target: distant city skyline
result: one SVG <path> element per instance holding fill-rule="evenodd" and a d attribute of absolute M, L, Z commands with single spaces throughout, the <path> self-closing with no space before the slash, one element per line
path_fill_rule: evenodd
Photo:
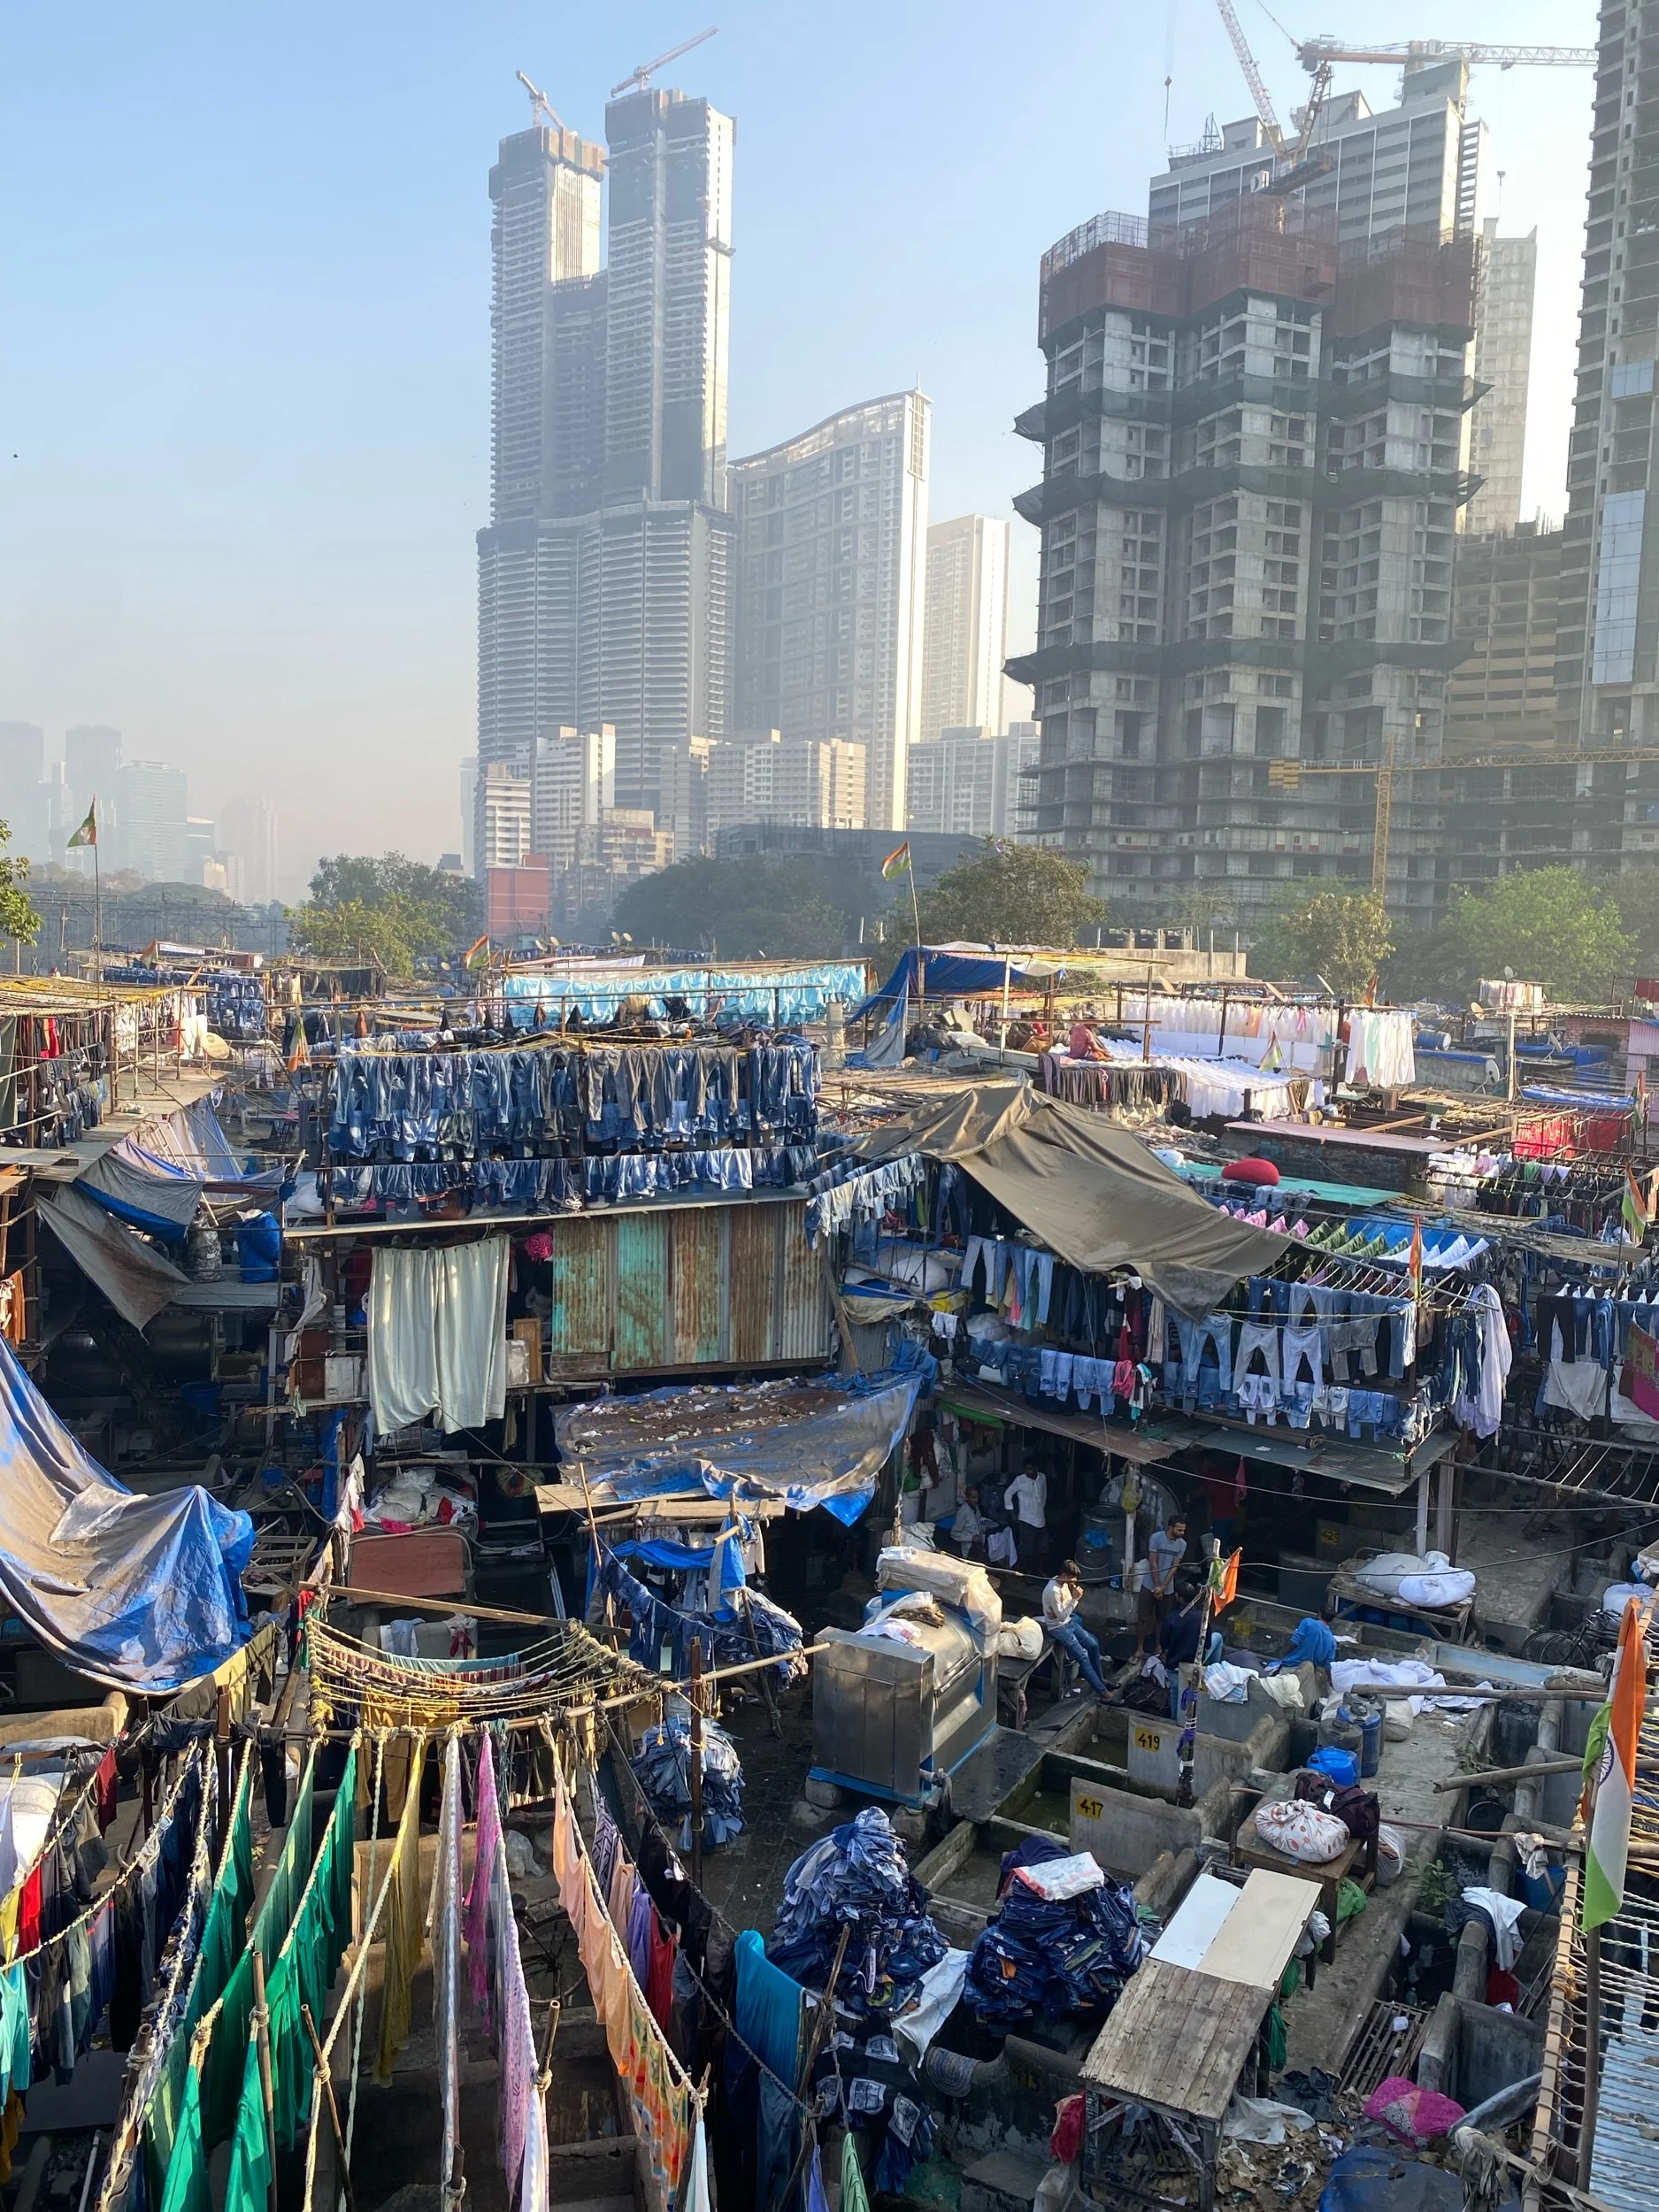
<path fill-rule="evenodd" d="M 58 732 L 76 722 L 121 726 L 131 756 L 180 766 L 195 807 L 216 813 L 280 761 L 282 787 L 317 794 L 303 815 L 318 850 L 403 849 L 427 859 L 454 844 L 455 770 L 475 737 L 476 628 L 471 534 L 488 519 L 488 242 L 476 180 L 493 145 L 527 119 L 515 67 L 536 78 L 572 127 L 598 137 L 605 86 L 685 33 L 668 10 L 560 24 L 556 44 L 542 11 L 489 3 L 463 18 L 416 17 L 372 0 L 343 19 L 301 2 L 280 24 L 159 7 L 138 21 L 111 6 L 19 19 L 9 44 L 15 111 L 0 150 L 0 177 L 29 220 L 15 227 L 3 280 L 11 336 L 0 370 L 7 497 L 0 510 L 0 717 Z M 1171 141 L 1249 111 L 1234 57 L 1211 10 L 1101 12 L 1022 37 L 989 5 L 864 10 L 854 0 L 830 42 L 808 12 L 730 10 L 682 81 L 741 122 L 733 311 L 732 450 L 761 451 L 863 393 L 920 386 L 934 402 L 933 513 L 1009 517 L 1031 460 L 1010 426 L 1033 388 L 1035 257 L 1094 211 L 1133 206 Z M 1538 228 L 1539 288 L 1523 513 L 1562 511 L 1590 122 L 1587 72 L 1477 72 L 1506 237 Z M 1591 42 L 1594 6 L 1468 0 L 1455 28 L 1471 39 Z M 1010 651 L 1033 642 L 1036 534 L 1016 521 L 1010 551 Z M 1302 73 L 1265 20 L 1248 28 L 1282 112 L 1302 89 Z M 1423 35 L 1420 8 L 1378 0 L 1365 30 L 1381 42 Z M 963 114 L 993 112 L 1001 141 L 1023 153 L 990 172 Z M 1379 109 L 1394 97 L 1394 72 L 1340 69 Z M 88 103 L 142 123 L 88 134 Z M 394 163 L 371 111 L 411 136 Z M 284 864 L 300 887 L 316 858 L 293 845 Z"/>

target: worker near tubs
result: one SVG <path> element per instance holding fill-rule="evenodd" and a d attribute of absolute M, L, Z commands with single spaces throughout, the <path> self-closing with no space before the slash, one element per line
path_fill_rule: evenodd
<path fill-rule="evenodd" d="M 1044 1626 L 1051 1640 L 1074 1660 L 1098 1696 L 1109 1694 L 1099 1664 L 1101 1647 L 1098 1639 L 1076 1617 L 1082 1590 L 1080 1571 L 1076 1562 L 1068 1560 L 1045 1586 L 1041 1601 Z"/>
<path fill-rule="evenodd" d="M 1003 1502 L 1016 1514 L 1018 1562 L 1021 1571 L 1030 1573 L 1039 1571 L 1043 1563 L 1046 1547 L 1047 1475 L 1034 1461 L 1027 1460 L 1021 1475 L 1006 1487 Z"/>
<path fill-rule="evenodd" d="M 1155 1643 L 1172 1599 L 1177 1571 L 1187 1552 L 1185 1514 L 1179 1509 L 1171 1513 L 1164 1528 L 1155 1532 L 1149 1540 L 1144 1574 L 1137 1599 L 1137 1659 L 1144 1657 L 1149 1646 Z"/>
<path fill-rule="evenodd" d="M 959 1553 L 964 1559 L 984 1555 L 985 1548 L 986 1524 L 979 1511 L 979 1490 L 969 1485 L 956 1507 L 951 1521 L 950 1533 Z"/>
<path fill-rule="evenodd" d="M 1171 1718 L 1180 1719 L 1181 1670 L 1198 1659 L 1202 1625 L 1202 1586 L 1191 1576 L 1183 1576 L 1177 1584 L 1174 1608 L 1166 1615 L 1159 1632 L 1159 1655 L 1170 1677 Z M 1221 1631 L 1211 1628 L 1207 1641 L 1203 1663 L 1211 1665 L 1221 1658 L 1224 1647 Z"/>

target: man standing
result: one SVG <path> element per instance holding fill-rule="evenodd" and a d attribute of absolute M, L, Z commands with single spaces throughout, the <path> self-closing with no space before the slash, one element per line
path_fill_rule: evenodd
<path fill-rule="evenodd" d="M 978 1509 L 979 1493 L 976 1487 L 968 1486 L 952 1517 L 950 1533 L 959 1553 L 965 1559 L 983 1553 L 986 1525 Z"/>
<path fill-rule="evenodd" d="M 1144 1577 L 1137 1601 L 1137 1659 L 1144 1656 L 1149 1645 L 1156 1642 L 1164 1617 L 1169 1609 L 1178 1567 L 1186 1552 L 1186 1520 L 1179 1509 L 1171 1512 L 1164 1529 L 1155 1532 L 1149 1540 Z"/>
<path fill-rule="evenodd" d="M 1068 1560 L 1045 1586 L 1042 1597 L 1043 1623 L 1051 1640 L 1074 1660 L 1098 1696 L 1107 1695 L 1107 1686 L 1098 1664 L 1101 1648 L 1098 1639 L 1076 1617 L 1082 1588 L 1080 1571 L 1076 1562 Z"/>
<path fill-rule="evenodd" d="M 1021 1475 L 1007 1487 L 1004 1502 L 1015 1509 L 1018 1523 L 1019 1566 L 1025 1572 L 1036 1571 L 1042 1563 L 1046 1520 L 1047 1474 L 1033 1462 L 1027 1462 Z"/>

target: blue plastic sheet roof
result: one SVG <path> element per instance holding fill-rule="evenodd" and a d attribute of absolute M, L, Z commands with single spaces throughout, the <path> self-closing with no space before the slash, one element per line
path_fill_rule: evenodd
<path fill-rule="evenodd" d="M 579 1010 L 584 1020 L 605 1022 L 614 1018 L 624 997 L 644 998 L 653 1018 L 664 1018 L 668 996 L 685 1000 L 694 1018 L 720 1017 L 785 1027 L 823 1018 L 831 999 L 848 1004 L 864 995 L 866 973 L 862 963 L 839 962 L 760 968 L 754 966 L 696 966 L 554 973 L 535 972 L 508 973 L 503 985 L 509 1020 L 516 1029 L 530 1028 L 538 1006 L 549 1025 L 556 1025 L 561 1010 Z"/>
<path fill-rule="evenodd" d="M 153 1497 L 132 1494 L 94 1462 L 37 1391 L 8 1345 L 0 1340 L 0 1595 L 36 1637 L 73 1668 L 101 1684 L 145 1694 L 169 1694 L 224 1663 L 247 1640 L 250 1626 L 239 1578 L 252 1552 L 255 1528 L 249 1515 L 227 1509 L 199 1486 Z"/>
<path fill-rule="evenodd" d="M 820 1506 L 849 1525 L 858 1519 L 873 1496 L 879 1471 L 903 1437 L 926 1374 L 920 1369 L 866 1378 L 858 1390 L 827 1383 L 809 1391 L 810 1410 L 757 1417 L 752 1428 L 739 1433 L 697 1434 L 695 1407 L 709 1402 L 708 1386 L 680 1386 L 603 1403 L 610 1434 L 603 1443 L 579 1434 L 595 1409 L 583 1404 L 560 1408 L 555 1414 L 555 1433 L 561 1461 L 580 1470 L 589 1484 L 611 1483 L 619 1494 L 646 1495 L 695 1481 L 710 1495 L 724 1499 L 759 1494 L 782 1497 L 790 1508 L 803 1511 Z M 686 1426 L 661 1442 L 664 1422 L 683 1406 Z M 790 1385 L 794 1405 L 802 1402 L 802 1386 Z"/>
<path fill-rule="evenodd" d="M 1006 978 L 1012 988 L 1023 987 L 1027 980 L 1027 968 L 1020 959 L 1002 955 L 971 955 L 925 947 L 907 949 L 882 987 L 853 1009 L 848 1018 L 854 1021 L 887 1009 L 902 993 L 940 999 L 1001 992 Z M 1064 972 L 1045 960 L 1041 979 L 1045 983 Z"/>

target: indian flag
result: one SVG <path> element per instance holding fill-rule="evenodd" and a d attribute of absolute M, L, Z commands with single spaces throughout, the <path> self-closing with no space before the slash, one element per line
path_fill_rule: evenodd
<path fill-rule="evenodd" d="M 1235 1549 L 1224 1563 L 1218 1556 L 1212 1560 L 1210 1571 L 1210 1585 L 1214 1601 L 1214 1609 L 1220 1612 L 1236 1600 L 1241 1560 L 1241 1549 Z"/>
<path fill-rule="evenodd" d="M 1583 1765 L 1586 1788 L 1594 1778 L 1594 1795 L 1586 1861 L 1581 1922 L 1587 1932 L 1616 1916 L 1623 1903 L 1631 1828 L 1638 1747 L 1646 1701 L 1647 1677 L 1643 1609 L 1633 1596 L 1626 1601 L 1608 1700 L 1592 1723 Z"/>
<path fill-rule="evenodd" d="M 475 941 L 467 949 L 463 957 L 464 968 L 469 972 L 477 972 L 488 967 L 490 949 L 490 940 L 487 933 Z"/>
<path fill-rule="evenodd" d="M 98 841 L 95 798 L 83 821 L 66 841 L 67 848 L 72 849 L 96 847 Z"/>
<path fill-rule="evenodd" d="M 884 879 L 894 879 L 904 874 L 911 866 L 910 849 L 907 840 L 887 856 L 882 864 L 881 873 Z"/>

